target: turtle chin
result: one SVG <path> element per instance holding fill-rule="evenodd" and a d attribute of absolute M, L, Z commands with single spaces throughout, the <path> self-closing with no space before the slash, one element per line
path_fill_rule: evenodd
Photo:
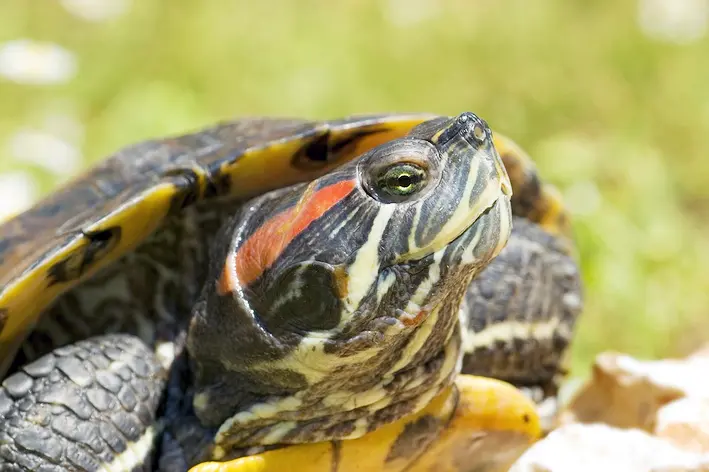
<path fill-rule="evenodd" d="M 511 232 L 511 224 L 512 220 L 510 195 L 501 193 L 495 201 L 464 231 L 447 245 L 444 251 L 451 252 L 459 257 L 457 263 L 464 267 L 472 265 L 476 267 L 485 266 L 502 251 L 509 239 Z"/>

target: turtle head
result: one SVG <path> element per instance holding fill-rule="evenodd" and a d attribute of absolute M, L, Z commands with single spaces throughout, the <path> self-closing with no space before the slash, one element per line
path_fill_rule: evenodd
<path fill-rule="evenodd" d="M 312 182 L 268 193 L 248 203 L 217 236 L 210 278 L 194 311 L 187 342 L 193 369 L 196 413 L 204 425 L 220 427 L 216 444 L 249 445 L 355 437 L 423 406 L 450 381 L 459 368 L 458 306 L 469 283 L 503 248 L 510 234 L 510 184 L 486 123 L 471 112 L 452 118 L 439 118 L 420 124 L 405 137 L 377 146 L 361 157 Z"/>

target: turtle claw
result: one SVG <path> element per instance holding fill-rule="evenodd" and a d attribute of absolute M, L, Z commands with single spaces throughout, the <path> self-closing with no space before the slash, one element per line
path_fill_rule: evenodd
<path fill-rule="evenodd" d="M 410 472 L 462 472 L 466 471 L 487 472 L 497 472 L 506 471 L 542 434 L 540 420 L 534 403 L 520 391 L 508 383 L 488 378 L 468 375 L 459 375 L 456 380 L 456 386 L 460 394 L 460 398 L 452 420 L 436 440 L 412 466 L 406 470 Z"/>
<path fill-rule="evenodd" d="M 190 472 L 370 472 L 461 472 L 465 471 L 496 472 L 505 470 L 534 442 L 541 436 L 540 422 L 534 403 L 512 385 L 488 378 L 459 374 L 454 386 L 443 391 L 424 409 L 357 439 L 292 446 L 226 462 L 206 462 L 193 467 Z"/>

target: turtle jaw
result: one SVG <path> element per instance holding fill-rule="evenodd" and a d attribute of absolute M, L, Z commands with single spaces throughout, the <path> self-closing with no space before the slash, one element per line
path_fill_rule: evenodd
<path fill-rule="evenodd" d="M 398 264 L 408 264 L 431 257 L 436 260 L 446 253 L 456 250 L 460 258 L 457 262 L 449 259 L 448 264 L 459 264 L 463 266 L 472 266 L 476 269 L 480 269 L 485 266 L 500 253 L 507 243 L 511 233 L 511 227 L 512 217 L 510 196 L 502 191 L 487 204 L 481 204 L 475 212 L 472 223 L 437 240 L 436 244 L 401 259 Z M 475 270 L 474 275 L 480 270 Z"/>
<path fill-rule="evenodd" d="M 439 335 L 437 342 L 433 342 L 425 331 L 412 333 L 412 337 L 423 336 L 429 346 L 419 352 L 403 355 L 399 364 L 413 366 L 422 363 L 422 352 L 427 352 L 430 356 L 434 351 L 433 344 L 442 349 L 449 343 L 451 333 L 456 330 L 458 314 L 466 292 L 472 281 L 504 248 L 510 235 L 512 219 L 510 197 L 502 192 L 462 233 L 438 250 L 419 259 L 408 261 L 398 266 L 400 271 L 405 271 L 410 273 L 425 272 L 424 276 L 418 275 L 419 284 L 417 288 L 397 311 L 396 318 L 405 325 L 419 328 L 427 324 L 435 324 L 434 330 L 443 330 L 442 326 L 446 326 L 447 336 Z M 448 321 L 442 325 L 430 317 Z M 456 366 L 456 373 L 460 370 L 460 366 Z"/>

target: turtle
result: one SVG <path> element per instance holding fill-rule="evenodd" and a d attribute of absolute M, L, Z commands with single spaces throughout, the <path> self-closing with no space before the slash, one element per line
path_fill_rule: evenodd
<path fill-rule="evenodd" d="M 553 396 L 582 303 L 582 284 L 567 212 L 553 185 L 542 182 L 531 159 L 512 140 L 492 131 L 485 120 L 470 111 L 454 116 L 408 113 L 357 115 L 331 120 L 265 117 L 239 118 L 186 134 L 145 141 L 119 150 L 0 228 L 0 470 L 210 470 L 228 463 L 231 471 L 264 470 L 346 470 L 376 456 L 372 470 L 413 470 L 431 448 L 448 448 L 461 425 L 538 435 L 536 412 L 515 393 L 527 388 Z"/>

